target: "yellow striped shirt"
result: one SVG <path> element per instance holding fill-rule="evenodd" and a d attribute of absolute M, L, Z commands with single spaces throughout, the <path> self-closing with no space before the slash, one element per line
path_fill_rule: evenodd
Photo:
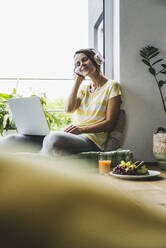
<path fill-rule="evenodd" d="M 81 103 L 75 114 L 75 125 L 82 126 L 86 126 L 96 124 L 106 119 L 106 112 L 107 108 L 108 100 L 116 96 L 121 95 L 121 92 L 119 86 L 115 81 L 109 80 L 99 89 L 99 90 L 93 93 L 90 92 L 90 84 L 81 86 L 79 91 L 78 96 L 81 100 Z M 103 150 L 105 141 L 106 141 L 107 137 L 107 133 L 105 132 L 102 132 L 98 133 L 85 133 L 82 135 L 86 135 L 90 139 L 102 150 Z"/>

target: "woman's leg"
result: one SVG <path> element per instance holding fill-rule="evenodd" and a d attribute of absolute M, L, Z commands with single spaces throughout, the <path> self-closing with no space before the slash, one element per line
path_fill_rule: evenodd
<path fill-rule="evenodd" d="M 23 135 L 19 134 L 15 134 L 13 135 L 9 135 L 5 137 L 0 140 L 0 144 L 3 150 L 3 147 L 5 151 L 19 152 L 39 152 L 42 147 L 42 145 L 44 137 L 44 136 L 25 135 Z"/>
<path fill-rule="evenodd" d="M 77 135 L 60 131 L 56 131 L 48 134 L 44 139 L 43 143 L 43 147 L 41 151 L 41 153 L 49 154 L 58 152 L 71 153 L 75 153 L 91 151 L 99 151 L 100 149 L 87 137 L 83 135 Z"/>

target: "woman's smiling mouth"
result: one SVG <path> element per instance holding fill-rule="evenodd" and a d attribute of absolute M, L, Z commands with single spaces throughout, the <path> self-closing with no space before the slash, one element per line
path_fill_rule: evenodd
<path fill-rule="evenodd" d="M 81 68 L 83 69 L 80 71 L 87 71 L 89 69 L 87 68 L 89 67 L 85 66 Z"/>

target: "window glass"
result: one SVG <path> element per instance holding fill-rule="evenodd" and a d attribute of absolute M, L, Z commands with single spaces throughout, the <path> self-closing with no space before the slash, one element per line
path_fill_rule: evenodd
<path fill-rule="evenodd" d="M 1 2 L 0 15 L 1 45 L 0 48 L 0 92 L 11 92 L 13 87 L 16 87 L 23 92 L 28 92 L 28 88 L 33 91 L 45 91 L 51 98 L 58 97 L 66 97 L 74 82 L 61 79 L 73 79 L 73 69 L 74 65 L 73 56 L 75 51 L 81 48 L 88 47 L 88 0 L 41 0 L 13 0 L 15 1 L 6 0 Z"/>
<path fill-rule="evenodd" d="M 88 0 L 41 0 L 13 0 L 15 1 L 6 0 L 1 2 L 0 15 L 1 45 L 0 48 L 0 77 L 63 77 L 72 77 L 72 73 L 73 57 L 74 51 L 80 48 L 88 46 Z"/>
<path fill-rule="evenodd" d="M 103 56 L 103 19 L 98 27 L 98 50 Z"/>

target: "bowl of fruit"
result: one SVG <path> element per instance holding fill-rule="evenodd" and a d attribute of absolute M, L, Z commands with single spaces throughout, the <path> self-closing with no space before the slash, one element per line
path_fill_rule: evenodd
<path fill-rule="evenodd" d="M 121 163 L 115 167 L 114 168 L 109 174 L 115 177 L 127 179 L 143 179 L 151 177 L 155 177 L 161 174 L 160 173 L 159 171 L 152 170 L 148 170 L 148 169 L 144 161 L 138 161 L 134 162 L 128 161 L 129 162 L 121 161 Z"/>

